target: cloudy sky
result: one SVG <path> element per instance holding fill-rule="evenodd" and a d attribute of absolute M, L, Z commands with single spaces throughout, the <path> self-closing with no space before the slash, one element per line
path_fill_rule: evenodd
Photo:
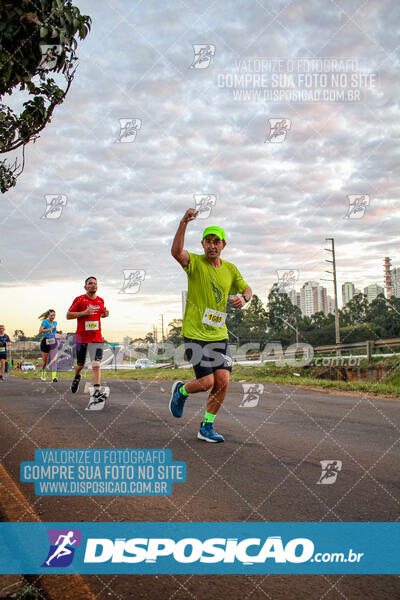
<path fill-rule="evenodd" d="M 395 172 L 399 146 L 398 5 L 392 1 L 263 1 L 108 2 L 74 0 L 82 12 L 92 16 L 92 32 L 79 46 L 79 69 L 67 98 L 37 142 L 26 147 L 26 167 L 15 188 L 1 197 L 0 274 L 2 317 L 9 332 L 17 328 L 35 334 L 39 323 L 36 317 L 49 306 L 57 310 L 60 329 L 71 330 L 64 316 L 73 298 L 81 293 L 84 278 L 94 274 L 111 315 L 103 325 L 105 338 L 119 341 L 125 334 L 136 338 L 162 322 L 181 316 L 181 291 L 186 289 L 186 275 L 170 256 L 170 246 L 179 221 L 198 193 L 215 197 L 215 205 L 189 226 L 185 248 L 200 252 L 201 231 L 210 224 L 220 224 L 228 234 L 224 258 L 235 263 L 264 303 L 279 269 L 299 270 L 298 289 L 308 280 L 329 277 L 325 237 L 335 237 L 339 285 L 352 280 L 360 289 L 372 282 L 383 283 L 383 256 L 391 256 L 394 266 L 400 266 L 398 192 Z M 145 270 L 138 293 L 121 293 L 125 270 Z M 58 219 L 44 218 L 47 196 L 64 196 L 67 201 Z M 120 119 L 136 120 L 137 134 L 120 138 Z M 360 212 L 348 214 L 349 196 L 366 196 Z M 272 90 L 289 94 L 282 99 L 271 98 Z M 298 91 L 308 92 L 301 102 L 294 94 Z M 332 294 L 332 284 L 322 282 Z M 324 90 L 334 90 L 322 99 Z M 283 130 L 274 126 L 279 119 Z"/>

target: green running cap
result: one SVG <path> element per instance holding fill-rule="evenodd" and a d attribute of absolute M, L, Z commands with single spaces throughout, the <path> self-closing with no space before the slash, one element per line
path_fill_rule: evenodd
<path fill-rule="evenodd" d="M 220 227 L 218 226 L 209 226 L 204 230 L 202 238 L 203 240 L 207 235 L 211 235 L 211 234 L 215 235 L 220 239 L 224 241 L 226 241 L 225 231 Z"/>

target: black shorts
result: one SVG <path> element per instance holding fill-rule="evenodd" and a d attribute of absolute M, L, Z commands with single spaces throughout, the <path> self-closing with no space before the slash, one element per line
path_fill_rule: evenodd
<path fill-rule="evenodd" d="M 40 350 L 45 353 L 49 353 L 51 350 L 55 350 L 57 347 L 57 342 L 54 340 L 52 340 L 52 343 L 48 343 L 50 340 L 44 337 L 41 341 L 40 346 Z"/>
<path fill-rule="evenodd" d="M 89 351 L 89 356 L 91 361 L 101 361 L 103 357 L 103 343 L 95 342 L 89 343 L 77 343 L 76 345 L 77 365 L 84 366 L 86 359 L 87 351 Z"/>
<path fill-rule="evenodd" d="M 231 372 L 233 362 L 228 339 L 216 341 L 208 341 L 192 339 L 184 337 L 186 358 L 192 365 L 197 379 L 213 373 L 220 368 Z"/>
<path fill-rule="evenodd" d="M 6 353 L 0 353 L 0 360 L 7 360 L 7 356 Z"/>

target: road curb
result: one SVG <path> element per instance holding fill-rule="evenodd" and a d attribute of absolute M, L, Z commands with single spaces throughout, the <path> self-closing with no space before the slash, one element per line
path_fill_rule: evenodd
<path fill-rule="evenodd" d="M 6 521 L 13 522 L 21 522 L 25 521 L 34 522 L 41 522 L 41 520 L 36 512 L 14 482 L 1 462 L 0 464 L 0 509 Z M 91 592 L 81 575 L 77 574 L 71 575 L 41 575 L 37 577 L 41 587 L 49 600 L 96 600 L 96 596 Z M 27 516 L 21 520 L 21 515 Z"/>

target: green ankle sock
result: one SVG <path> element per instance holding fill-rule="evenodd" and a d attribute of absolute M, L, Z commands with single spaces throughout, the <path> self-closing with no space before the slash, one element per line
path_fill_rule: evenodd
<path fill-rule="evenodd" d="M 185 385 L 183 385 L 179 388 L 179 392 L 185 397 L 187 397 L 189 395 L 185 388 Z"/>
<path fill-rule="evenodd" d="M 203 425 L 206 423 L 213 423 L 216 415 L 210 413 L 206 411 L 205 414 L 204 419 L 202 425 Z"/>
<path fill-rule="evenodd" d="M 56 372 L 52 372 L 52 379 L 55 379 L 57 375 L 57 373 Z"/>

